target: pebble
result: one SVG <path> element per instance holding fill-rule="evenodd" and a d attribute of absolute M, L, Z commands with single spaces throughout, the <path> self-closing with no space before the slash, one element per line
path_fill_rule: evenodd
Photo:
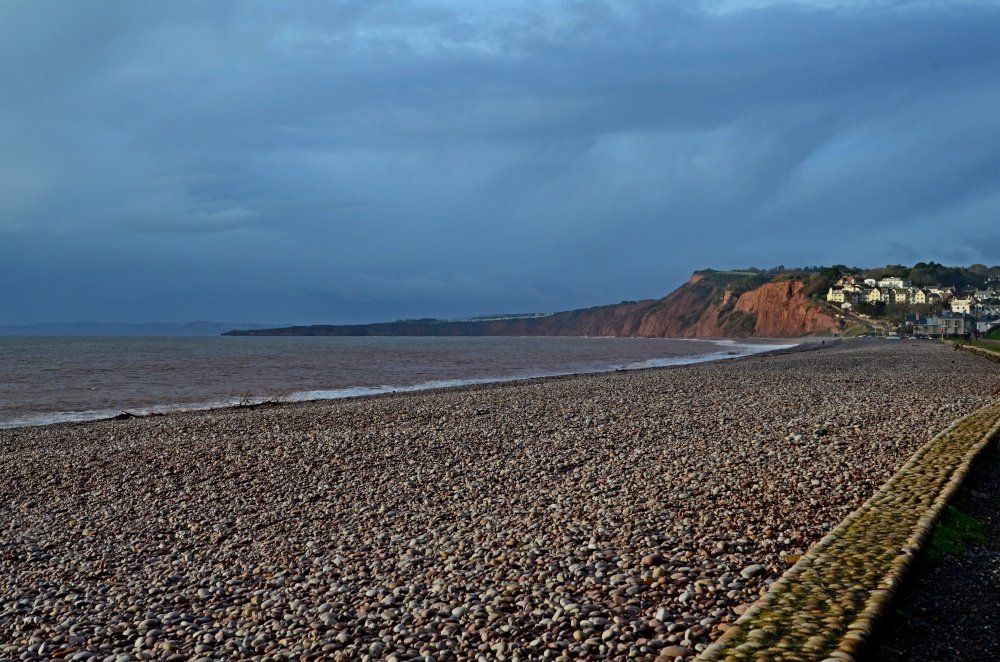
<path fill-rule="evenodd" d="M 546 379 L 261 408 L 179 413 L 157 417 L 0 430 L 0 657 L 31 660 L 41 643 L 52 658 L 87 653 L 97 659 L 432 659 L 442 662 L 505 659 L 689 659 L 718 637 L 789 565 L 874 492 L 918 447 L 953 420 L 989 402 L 1000 386 L 994 365 L 934 343 L 846 343 L 821 350 L 671 368 Z"/>
<path fill-rule="evenodd" d="M 771 586 L 765 596 L 718 640 L 701 652 L 700 661 L 741 659 L 750 648 L 758 659 L 784 659 L 788 651 L 800 651 L 810 659 L 856 659 L 874 635 L 876 623 L 883 621 L 894 597 L 913 565 L 920 547 L 929 539 L 945 505 L 952 499 L 977 457 L 993 442 L 1000 419 L 1000 403 L 992 403 L 964 417 L 923 447 L 860 508 L 847 517 L 802 558 L 809 561 L 795 566 Z"/>

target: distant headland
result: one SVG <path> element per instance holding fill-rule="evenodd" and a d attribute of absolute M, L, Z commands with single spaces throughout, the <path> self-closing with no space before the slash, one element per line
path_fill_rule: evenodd
<path fill-rule="evenodd" d="M 934 262 L 921 262 L 911 267 L 892 265 L 872 270 L 846 266 L 728 270 L 707 269 L 694 272 L 688 281 L 664 298 L 620 303 L 546 314 L 499 315 L 460 320 L 417 319 L 367 324 L 293 326 L 281 328 L 232 330 L 222 335 L 235 336 L 595 336 L 681 338 L 723 338 L 827 336 L 849 336 L 896 329 L 944 314 L 964 315 L 979 322 L 1000 319 L 1000 266 L 947 267 Z"/>
<path fill-rule="evenodd" d="M 185 323 L 162 323 L 158 322 L 142 323 L 108 322 L 53 322 L 45 323 L 0 325 L 0 336 L 217 336 L 228 330 L 264 329 L 274 324 L 245 323 L 199 321 Z"/>

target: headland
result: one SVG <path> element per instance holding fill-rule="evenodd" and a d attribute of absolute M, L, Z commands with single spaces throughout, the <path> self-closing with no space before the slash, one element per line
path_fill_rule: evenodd
<path fill-rule="evenodd" d="M 962 337 L 967 333 L 977 337 L 1000 328 L 999 266 L 946 267 L 940 264 L 919 262 L 911 268 L 897 265 L 865 270 L 843 266 L 733 270 L 721 271 L 709 269 L 694 272 L 688 281 L 663 298 L 634 301 L 545 314 L 496 315 L 458 320 L 416 319 L 368 324 L 318 325 L 230 331 L 222 335 L 281 336 L 589 336 L 680 338 L 779 338 L 809 336 L 854 336 L 884 332 L 925 337 Z"/>

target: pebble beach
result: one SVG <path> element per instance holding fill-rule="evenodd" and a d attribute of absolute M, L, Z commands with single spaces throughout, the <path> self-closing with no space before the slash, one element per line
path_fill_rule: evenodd
<path fill-rule="evenodd" d="M 277 659 L 412 660 L 688 660 L 705 648 L 813 544 L 876 491 L 921 445 L 956 419 L 996 400 L 1000 390 L 996 365 L 937 342 L 856 340 L 804 351 L 677 367 L 543 379 L 351 399 L 171 414 L 154 417 L 0 430 L 0 660 Z"/>

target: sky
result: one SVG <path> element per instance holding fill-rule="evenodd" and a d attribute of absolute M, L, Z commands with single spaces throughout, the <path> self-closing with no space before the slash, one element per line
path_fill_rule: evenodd
<path fill-rule="evenodd" d="M 338 323 L 552 311 L 665 296 L 697 269 L 849 264 L 870 267 L 931 260 L 959 265 L 1000 263 L 1000 3 L 981 1 L 602 0 L 352 1 L 119 3 L 4 0 L 0 16 L 0 325 L 64 321 Z"/>

